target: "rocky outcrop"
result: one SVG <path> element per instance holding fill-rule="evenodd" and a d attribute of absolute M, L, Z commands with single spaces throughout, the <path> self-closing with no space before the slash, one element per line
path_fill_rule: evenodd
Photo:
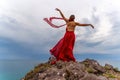
<path fill-rule="evenodd" d="M 112 65 L 106 64 L 105 66 L 101 66 L 96 60 L 91 59 L 87 59 L 81 62 L 71 62 L 73 61 L 67 62 L 59 61 L 52 65 L 49 62 L 49 61 L 45 63 L 42 63 L 35 67 L 35 68 L 25 75 L 25 77 L 21 80 L 120 80 L 120 72 L 116 67 L 115 69 Z"/>

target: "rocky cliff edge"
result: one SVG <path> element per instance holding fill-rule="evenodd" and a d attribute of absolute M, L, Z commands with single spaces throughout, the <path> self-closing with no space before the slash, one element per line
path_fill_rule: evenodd
<path fill-rule="evenodd" d="M 71 62 L 66 62 L 60 61 L 56 62 L 56 64 L 51 65 L 49 61 L 44 63 L 42 63 L 37 66 L 32 70 L 26 74 L 24 78 L 21 80 L 120 80 L 120 70 L 119 72 L 118 68 L 114 68 L 113 66 L 109 64 L 105 64 L 105 66 L 101 66 L 96 60 L 90 59 L 86 59 L 86 60 L 79 62 L 75 62 L 69 61 Z"/>

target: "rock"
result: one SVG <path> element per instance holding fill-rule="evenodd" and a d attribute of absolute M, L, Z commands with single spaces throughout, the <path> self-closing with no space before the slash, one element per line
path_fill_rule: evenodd
<path fill-rule="evenodd" d="M 113 66 L 109 64 L 105 64 L 105 68 L 108 70 L 113 70 Z"/>
<path fill-rule="evenodd" d="M 47 63 L 42 63 L 37 66 L 32 70 L 28 73 L 26 74 L 24 78 L 21 79 L 24 80 L 119 80 L 119 78 L 115 76 L 119 76 L 120 74 L 119 72 L 115 72 L 113 69 L 112 71 L 110 70 L 114 68 L 112 66 L 107 64 L 108 65 L 104 65 L 108 68 L 107 69 L 100 65 L 96 60 L 91 59 L 87 59 L 81 62 L 75 62 L 71 61 L 69 62 L 57 61 L 56 64 L 52 65 L 51 66 L 50 61 L 46 62 Z M 112 73 L 109 73 L 110 72 Z"/>
<path fill-rule="evenodd" d="M 82 78 L 78 80 L 99 80 L 97 76 L 93 74 L 87 74 Z"/>
<path fill-rule="evenodd" d="M 104 76 L 100 76 L 99 75 L 98 80 L 109 80 Z"/>
<path fill-rule="evenodd" d="M 101 74 L 105 72 L 106 71 L 103 66 L 102 66 L 95 60 L 91 59 L 87 59 L 82 62 L 89 68 L 93 70 L 93 73 Z"/>

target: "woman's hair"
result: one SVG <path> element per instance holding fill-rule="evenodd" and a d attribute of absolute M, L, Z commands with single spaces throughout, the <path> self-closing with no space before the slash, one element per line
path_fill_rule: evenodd
<path fill-rule="evenodd" d="M 75 15 L 70 15 L 69 20 L 70 21 L 74 21 L 75 17 Z"/>

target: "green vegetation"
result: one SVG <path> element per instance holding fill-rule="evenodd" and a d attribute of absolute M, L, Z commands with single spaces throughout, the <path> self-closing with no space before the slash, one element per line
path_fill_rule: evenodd
<path fill-rule="evenodd" d="M 107 73 L 103 74 L 103 75 L 109 78 L 116 78 L 116 76 L 114 74 Z"/>
<path fill-rule="evenodd" d="M 104 67 L 106 70 L 110 70 L 110 67 L 108 66 L 104 66 Z"/>
<path fill-rule="evenodd" d="M 87 67 L 89 67 L 89 63 L 87 62 L 83 62 L 83 64 Z"/>
<path fill-rule="evenodd" d="M 90 73 L 94 73 L 95 71 L 93 68 L 89 67 L 85 69 L 88 71 L 86 72 Z"/>

